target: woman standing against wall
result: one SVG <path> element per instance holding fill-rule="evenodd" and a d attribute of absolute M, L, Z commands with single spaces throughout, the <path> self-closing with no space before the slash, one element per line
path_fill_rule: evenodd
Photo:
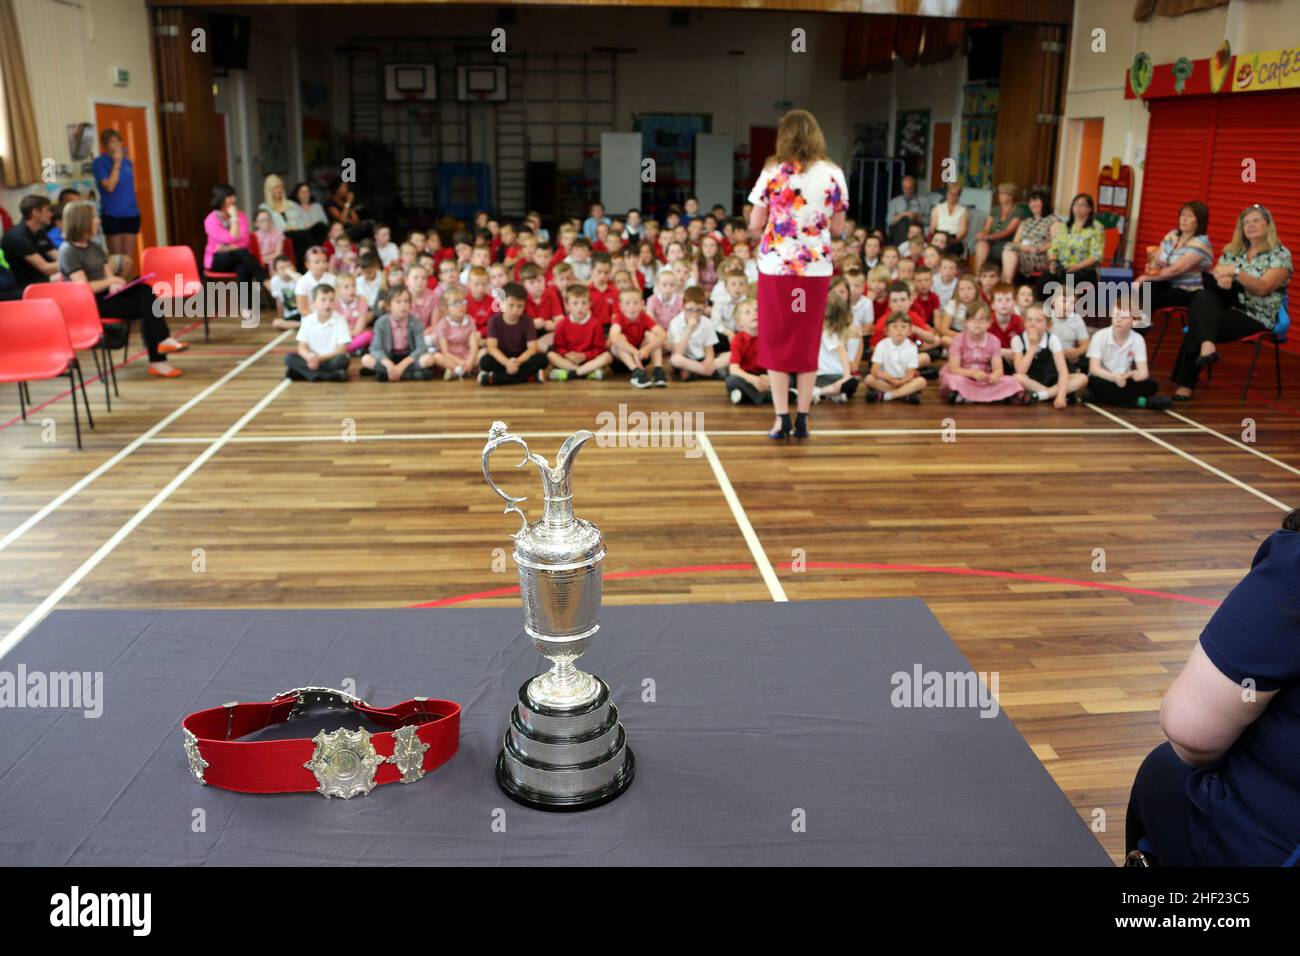
<path fill-rule="evenodd" d="M 748 228 L 758 238 L 758 318 L 759 328 L 758 363 L 768 370 L 776 418 L 770 437 L 775 440 L 807 437 L 807 422 L 817 370 L 824 315 L 832 273 L 831 236 L 843 234 L 848 191 L 842 170 L 827 158 L 824 136 L 814 116 L 805 110 L 792 110 L 783 116 L 778 129 L 775 154 L 766 164 L 748 199 L 753 205 Z M 797 381 L 797 418 L 792 425 L 788 407 L 791 375 Z"/>

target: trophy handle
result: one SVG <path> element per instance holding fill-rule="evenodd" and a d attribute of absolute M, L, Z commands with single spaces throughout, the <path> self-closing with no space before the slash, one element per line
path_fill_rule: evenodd
<path fill-rule="evenodd" d="M 526 514 L 518 507 L 518 503 L 527 500 L 526 496 L 512 496 L 498 485 L 493 478 L 490 471 L 490 455 L 500 446 L 506 444 L 517 444 L 523 448 L 523 458 L 514 466 L 520 468 L 531 462 L 545 471 L 550 469 L 544 458 L 531 452 L 526 442 L 522 437 L 508 432 L 506 424 L 499 421 L 493 423 L 488 440 L 482 454 L 482 470 L 486 481 L 491 489 L 507 503 L 503 513 L 515 513 L 521 518 L 521 531 L 526 529 L 528 525 Z"/>

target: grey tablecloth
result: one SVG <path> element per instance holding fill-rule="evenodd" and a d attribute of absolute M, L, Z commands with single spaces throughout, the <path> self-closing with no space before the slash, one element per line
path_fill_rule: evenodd
<path fill-rule="evenodd" d="M 223 611 L 57 611 L 0 663 L 0 671 L 103 671 L 105 708 L 97 720 L 59 709 L 0 709 L 0 864 L 134 865 L 139 864 L 736 864 L 1107 865 L 1108 858 L 1005 715 L 982 719 L 974 708 L 895 708 L 890 677 L 899 670 L 965 671 L 970 666 L 920 600 L 897 600 L 606 607 L 602 630 L 582 665 L 610 683 L 637 760 L 637 778 L 628 792 L 608 805 L 578 814 L 550 814 L 515 805 L 497 790 L 491 769 L 517 688 L 542 665 L 514 609 Z M 299 684 L 337 685 L 348 677 L 371 703 L 383 706 L 418 695 L 456 699 L 464 708 L 460 753 L 417 784 L 385 786 L 347 801 L 311 794 L 245 795 L 197 785 L 186 767 L 179 724 L 184 714 L 231 700 L 262 700 Z M 277 736 L 312 736 L 311 724 L 283 726 Z"/>

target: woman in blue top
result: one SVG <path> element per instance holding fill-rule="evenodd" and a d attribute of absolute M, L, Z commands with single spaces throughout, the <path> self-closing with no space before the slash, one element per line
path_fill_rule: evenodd
<path fill-rule="evenodd" d="M 1136 290 L 1144 283 L 1149 283 L 1150 312 L 1169 307 L 1188 307 L 1195 292 L 1202 288 L 1202 273 L 1213 268 L 1213 246 L 1207 234 L 1209 210 L 1203 202 L 1191 201 L 1183 205 L 1179 212 L 1178 227 L 1165 235 L 1156 254 L 1148 259 L 1145 274 L 1138 276 L 1134 283 Z"/>
<path fill-rule="evenodd" d="M 125 256 L 127 263 L 135 253 L 137 237 L 140 227 L 140 213 L 137 203 L 133 166 L 119 132 L 110 128 L 101 133 L 102 152 L 92 163 L 93 174 L 102 191 L 101 210 L 101 223 L 109 254 Z"/>
<path fill-rule="evenodd" d="M 1300 509 L 1288 513 L 1281 528 L 1260 545 L 1247 576 L 1233 589 L 1206 626 L 1188 661 L 1161 703 L 1161 726 L 1169 740 L 1149 754 L 1138 772 L 1131 793 L 1126 824 L 1127 847 L 1131 854 L 1143 836 L 1161 865 L 1279 866 L 1300 856 L 1300 588 Z"/>

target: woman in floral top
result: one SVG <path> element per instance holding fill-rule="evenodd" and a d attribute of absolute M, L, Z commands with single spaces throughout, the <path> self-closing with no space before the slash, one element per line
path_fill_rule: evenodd
<path fill-rule="evenodd" d="M 1025 276 L 1046 271 L 1048 265 L 1047 254 L 1055 234 L 1061 227 L 1061 223 L 1052 215 L 1049 194 L 1044 189 L 1031 189 L 1027 195 L 1029 215 L 1022 219 L 1011 242 L 1002 248 L 1003 282 L 1012 283 L 1018 272 Z"/>
<path fill-rule="evenodd" d="M 1193 297 L 1189 311 L 1189 326 L 1175 365 L 1173 377 L 1178 386 L 1173 396 L 1176 401 L 1187 401 L 1192 397 L 1201 369 L 1218 361 L 1217 343 L 1234 341 L 1275 327 L 1280 315 L 1286 289 L 1293 272 L 1291 252 L 1281 244 L 1271 213 L 1262 205 L 1256 204 L 1244 210 L 1239 217 L 1233 237 L 1212 273 L 1217 283 L 1212 288 L 1207 277 L 1204 288 Z"/>
<path fill-rule="evenodd" d="M 1066 283 L 1067 277 L 1072 276 L 1076 287 L 1084 283 L 1096 283 L 1104 249 L 1104 229 L 1094 216 L 1095 203 L 1089 194 L 1079 194 L 1072 200 L 1070 217 L 1051 241 L 1048 251 L 1048 272 L 1040 286 L 1050 282 Z"/>
<path fill-rule="evenodd" d="M 847 207 L 847 187 L 842 170 L 827 158 L 824 138 L 816 119 L 806 110 L 792 110 L 783 117 L 778 130 L 775 156 L 769 160 L 748 198 L 753 205 L 749 225 L 751 233 L 761 237 L 758 247 L 758 316 L 759 330 L 758 363 L 768 370 L 776 418 L 770 437 L 779 440 L 807 437 L 807 422 L 817 370 L 823 320 L 833 268 L 830 235 L 842 235 Z M 788 407 L 791 374 L 796 376 L 798 400 L 796 422 L 792 425 Z"/>

